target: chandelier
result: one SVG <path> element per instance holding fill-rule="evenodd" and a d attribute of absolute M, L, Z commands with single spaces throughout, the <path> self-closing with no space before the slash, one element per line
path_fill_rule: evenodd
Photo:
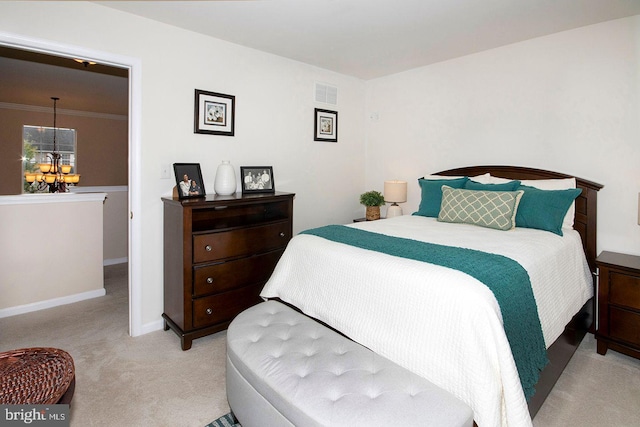
<path fill-rule="evenodd" d="M 38 192 L 45 192 L 56 193 L 67 192 L 70 186 L 78 183 L 80 179 L 80 174 L 71 174 L 72 165 L 66 164 L 62 164 L 62 156 L 58 150 L 56 136 L 57 102 L 59 97 L 51 97 L 54 102 L 53 141 L 53 148 L 52 152 L 47 154 L 48 162 L 38 164 L 40 172 L 25 172 L 25 180 Z"/>

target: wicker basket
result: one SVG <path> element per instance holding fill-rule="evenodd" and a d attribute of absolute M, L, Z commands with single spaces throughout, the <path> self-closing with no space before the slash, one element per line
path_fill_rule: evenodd
<path fill-rule="evenodd" d="M 75 378 L 73 358 L 65 351 L 53 348 L 26 348 L 0 353 L 0 404 L 56 404 L 67 391 L 71 385 L 75 386 Z"/>

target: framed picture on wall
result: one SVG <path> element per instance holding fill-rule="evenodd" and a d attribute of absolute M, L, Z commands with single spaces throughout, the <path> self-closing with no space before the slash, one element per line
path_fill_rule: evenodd
<path fill-rule="evenodd" d="M 338 138 L 338 112 L 336 111 L 326 110 L 315 108 L 314 131 L 314 141 L 337 142 Z"/>
<path fill-rule="evenodd" d="M 195 94 L 194 129 L 194 133 L 230 136 L 234 136 L 235 120 L 235 96 L 200 90 L 196 89 Z"/>
<path fill-rule="evenodd" d="M 252 193 L 275 193 L 275 186 L 273 172 L 273 168 L 270 166 L 241 166 L 242 192 L 243 194 Z"/>
<path fill-rule="evenodd" d="M 206 194 L 205 188 L 201 173 L 200 164 L 196 163 L 174 163 L 173 166 L 175 175 L 177 191 L 179 199 L 204 197 Z"/>

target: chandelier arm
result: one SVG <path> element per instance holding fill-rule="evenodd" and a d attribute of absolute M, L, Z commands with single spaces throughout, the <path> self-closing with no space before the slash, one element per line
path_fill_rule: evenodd
<path fill-rule="evenodd" d="M 57 139 L 57 105 L 58 97 L 50 97 L 54 102 L 53 110 L 54 114 L 53 125 L 53 149 L 51 153 L 47 153 L 45 158 L 50 162 L 51 166 L 46 173 L 45 163 L 42 163 L 40 167 L 43 173 L 41 181 L 31 183 L 32 188 L 39 192 L 43 192 L 47 190 L 51 193 L 61 192 L 65 192 L 69 191 L 69 186 L 76 185 L 79 179 L 79 175 L 75 174 L 69 176 L 73 178 L 68 184 L 64 177 L 70 172 L 71 166 L 67 164 L 66 172 L 63 171 L 62 164 L 62 155 L 58 152 Z M 46 177 L 48 177 L 51 182 L 47 182 Z"/>

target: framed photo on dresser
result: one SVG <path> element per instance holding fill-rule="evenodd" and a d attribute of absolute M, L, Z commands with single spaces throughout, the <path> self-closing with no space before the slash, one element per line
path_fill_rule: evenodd
<path fill-rule="evenodd" d="M 173 164 L 176 183 L 176 188 L 179 199 L 204 197 L 206 193 L 199 163 L 175 163 Z"/>
<path fill-rule="evenodd" d="M 273 172 L 273 168 L 270 166 L 241 166 L 242 192 L 243 194 L 254 193 L 275 193 L 275 186 Z"/>

